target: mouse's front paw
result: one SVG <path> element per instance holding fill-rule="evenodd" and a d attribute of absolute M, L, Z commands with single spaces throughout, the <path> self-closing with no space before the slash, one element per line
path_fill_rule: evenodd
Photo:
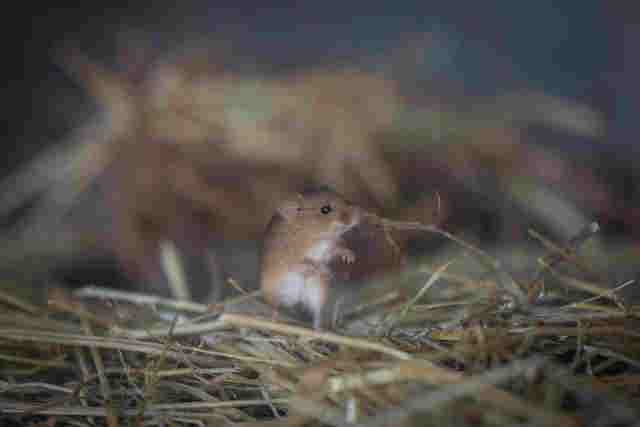
<path fill-rule="evenodd" d="M 351 250 L 347 248 L 340 248 L 339 256 L 342 261 L 348 264 L 351 264 L 355 262 L 356 258 L 356 257 L 355 253 Z"/>

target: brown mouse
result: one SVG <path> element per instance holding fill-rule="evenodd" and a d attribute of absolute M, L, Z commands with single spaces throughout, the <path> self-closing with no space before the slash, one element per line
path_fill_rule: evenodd
<path fill-rule="evenodd" d="M 300 306 L 312 317 L 314 329 L 327 327 L 332 319 L 327 311 L 330 297 L 330 287 L 333 274 L 330 263 L 337 259 L 341 262 L 350 264 L 355 262 L 355 253 L 345 245 L 343 236 L 348 231 L 359 224 L 366 214 L 364 210 L 352 204 L 337 194 L 327 191 L 321 191 L 306 195 L 302 195 L 282 203 L 267 228 L 263 250 L 261 269 L 261 289 L 267 302 L 275 307 L 295 308 Z"/>

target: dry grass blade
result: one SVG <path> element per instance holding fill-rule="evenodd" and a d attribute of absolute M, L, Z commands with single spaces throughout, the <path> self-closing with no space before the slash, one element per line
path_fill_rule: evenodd
<path fill-rule="evenodd" d="M 401 317 L 405 317 L 407 313 L 424 295 L 438 280 L 451 264 L 454 261 L 450 261 L 436 269 L 434 273 L 430 276 L 428 281 L 425 284 L 419 291 L 411 300 L 407 302 L 400 312 Z"/>
<path fill-rule="evenodd" d="M 438 391 L 422 396 L 417 396 L 411 399 L 400 407 L 390 410 L 383 414 L 376 416 L 374 420 L 360 424 L 364 427 L 375 427 L 396 424 L 417 410 L 428 412 L 455 399 L 470 395 L 482 396 L 488 386 L 505 381 L 510 378 L 522 374 L 527 371 L 534 370 L 542 365 L 542 360 L 534 358 L 530 360 L 517 361 L 507 366 L 490 371 L 475 378 L 471 378 L 458 384 L 447 386 Z M 576 425 L 576 421 L 566 417 L 557 417 L 531 407 L 522 404 L 519 409 L 528 414 L 532 413 L 541 418 L 545 425 Z M 511 399 L 506 398 L 502 403 L 507 405 Z"/>
<path fill-rule="evenodd" d="M 248 327 L 265 330 L 287 335 L 293 335 L 308 339 L 320 340 L 349 347 L 365 350 L 373 351 L 389 355 L 396 358 L 406 360 L 412 358 L 408 353 L 367 340 L 347 337 L 328 332 L 317 331 L 305 328 L 278 323 L 237 314 L 226 313 L 222 315 L 221 320 L 226 323 L 238 327 Z"/>
<path fill-rule="evenodd" d="M 373 217 L 384 227 L 393 230 L 411 230 L 440 235 L 451 241 L 477 256 L 481 263 L 489 268 L 495 275 L 497 280 L 501 285 L 505 291 L 512 295 L 520 306 L 524 306 L 528 305 L 526 296 L 520 287 L 513 279 L 509 273 L 505 271 L 498 260 L 486 252 L 466 241 L 446 231 L 434 226 L 413 222 L 395 221 L 378 217 Z"/>
<path fill-rule="evenodd" d="M 0 330 L 0 338 L 14 341 L 65 345 L 66 346 L 85 346 L 97 348 L 136 352 L 158 356 L 165 353 L 166 350 L 164 345 L 150 342 L 127 339 L 59 333 L 43 332 L 39 332 L 27 329 L 20 329 L 16 328 L 8 329 L 4 328 Z M 189 355 L 175 351 L 167 351 L 166 356 L 176 360 L 190 360 L 195 363 L 205 364 L 212 361 L 208 358 L 193 355 Z"/>

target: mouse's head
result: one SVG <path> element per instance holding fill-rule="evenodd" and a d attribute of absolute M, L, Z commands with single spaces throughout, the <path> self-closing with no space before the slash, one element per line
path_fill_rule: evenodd
<path fill-rule="evenodd" d="M 300 194 L 293 198 L 282 203 L 278 210 L 279 215 L 288 223 L 297 225 L 311 231 L 326 232 L 335 235 L 341 235 L 356 225 L 360 223 L 363 216 L 363 210 L 345 199 L 341 196 L 331 191 L 316 191 L 316 192 Z"/>

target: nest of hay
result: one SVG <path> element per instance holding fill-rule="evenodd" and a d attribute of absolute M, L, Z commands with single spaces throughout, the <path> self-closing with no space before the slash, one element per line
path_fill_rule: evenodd
<path fill-rule="evenodd" d="M 376 296 L 363 297 L 363 307 L 356 307 L 336 331 L 313 331 L 303 324 L 272 318 L 260 310 L 259 295 L 251 292 L 213 307 L 146 295 L 88 287 L 71 294 L 61 291 L 51 292 L 48 306 L 36 306 L 11 294 L 2 294 L 3 313 L 0 318 L 0 407 L 3 425 L 78 426 L 103 425 L 284 425 L 381 426 L 572 425 L 615 426 L 637 423 L 640 376 L 640 332 L 637 309 L 617 296 L 620 289 L 634 284 L 630 281 L 608 290 L 562 271 L 579 271 L 581 259 L 573 246 L 560 247 L 547 242 L 546 253 L 537 259 L 541 266 L 526 289 L 486 253 L 469 245 L 450 261 L 433 267 L 420 262 L 403 275 L 387 279 Z M 481 274 L 462 272 L 467 261 L 486 267 Z M 410 294 L 406 299 L 396 299 L 398 288 Z"/>

